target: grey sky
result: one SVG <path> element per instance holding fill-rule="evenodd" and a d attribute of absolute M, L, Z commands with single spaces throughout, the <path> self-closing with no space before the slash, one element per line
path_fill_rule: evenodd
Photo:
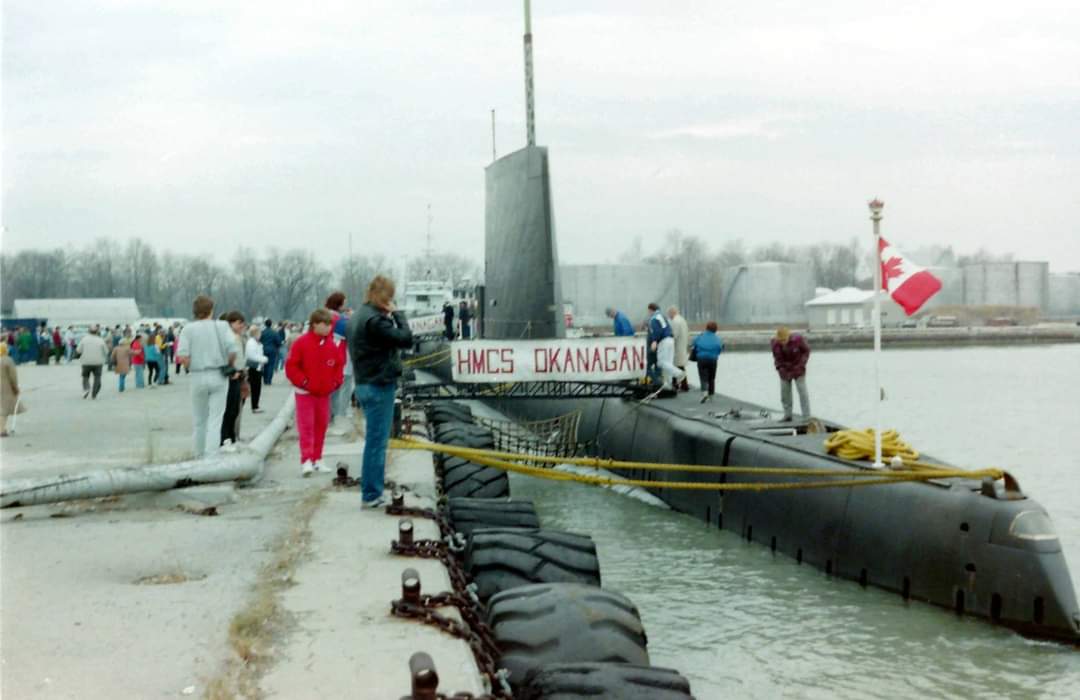
<path fill-rule="evenodd" d="M 964 0 L 887 2 L 552 2 L 534 0 L 538 143 L 550 147 L 560 257 L 565 262 L 611 261 L 640 234 L 648 251 L 673 227 L 720 246 L 727 238 L 796 244 L 870 234 L 865 200 L 877 195 L 887 202 L 884 233 L 904 250 L 936 243 L 1050 260 L 1052 271 L 1080 270 L 1080 6 L 1075 0 L 1015 2 Z M 336 257 L 352 231 L 356 251 L 403 255 L 421 250 L 431 202 L 435 247 L 480 256 L 483 237 L 483 169 L 491 160 L 490 109 L 496 109 L 499 156 L 524 145 L 522 3 L 511 0 L 257 2 L 94 0 L 6 0 L 3 19 L 3 249 L 80 244 L 99 236 L 138 237 L 179 252 L 215 252 L 222 260 L 238 244 L 310 247 Z"/>

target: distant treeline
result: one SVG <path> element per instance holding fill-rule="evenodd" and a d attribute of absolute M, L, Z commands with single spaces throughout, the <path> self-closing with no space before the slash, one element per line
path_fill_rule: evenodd
<path fill-rule="evenodd" d="M 228 263 L 219 263 L 204 255 L 187 255 L 157 250 L 144 240 L 136 239 L 121 243 L 107 237 L 75 249 L 33 250 L 0 254 L 0 280 L 3 312 L 10 313 L 15 299 L 134 297 L 143 316 L 190 316 L 192 299 L 199 294 L 211 294 L 219 311 L 237 309 L 250 317 L 265 316 L 277 319 L 303 319 L 334 290 L 345 291 L 352 306 L 360 303 L 368 283 L 377 274 L 392 275 L 401 269 L 401 262 L 378 255 L 349 255 L 339 250 L 332 256 L 317 256 L 311 250 L 296 248 L 284 250 L 273 248 L 261 253 L 247 247 L 239 247 Z M 408 275 L 421 278 L 430 270 L 441 278 L 480 280 L 481 263 L 453 253 L 434 253 L 429 260 L 410 259 Z"/>
<path fill-rule="evenodd" d="M 160 252 L 144 240 L 134 239 L 123 243 L 104 237 L 77 249 L 26 250 L 0 255 L 0 306 L 5 313 L 11 312 L 14 299 L 134 297 L 144 316 L 189 316 L 193 297 L 203 292 L 214 297 L 218 310 L 237 309 L 249 316 L 302 319 L 333 290 L 345 291 L 352 305 L 359 304 L 370 279 L 377 274 L 394 275 L 401 263 L 381 255 L 319 256 L 307 249 L 270 249 L 260 254 L 250 247 L 239 247 L 227 264 L 217 263 L 207 256 Z M 795 262 L 809 265 L 817 286 L 835 289 L 846 286 L 870 287 L 872 272 L 869 241 L 853 238 L 847 243 L 824 242 L 796 247 L 773 242 L 749 248 L 742 239 L 729 240 L 714 251 L 703 239 L 671 229 L 655 251 L 645 252 L 639 237 L 618 258 L 618 262 L 667 264 L 677 269 L 680 280 L 680 308 L 689 319 L 698 320 L 717 316 L 722 298 L 723 270 L 753 262 Z M 451 253 L 433 253 L 430 258 L 410 258 L 408 277 L 483 281 L 482 260 Z M 1012 260 L 1012 254 L 996 255 L 983 249 L 971 255 L 958 255 L 948 246 L 907 252 L 922 265 L 961 266 L 972 263 Z"/>

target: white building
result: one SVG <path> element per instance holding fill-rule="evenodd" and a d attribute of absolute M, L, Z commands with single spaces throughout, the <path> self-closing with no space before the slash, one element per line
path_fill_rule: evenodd
<path fill-rule="evenodd" d="M 140 319 L 140 314 L 134 298 L 84 298 L 80 299 L 18 299 L 14 301 L 13 318 L 35 318 L 45 320 L 51 328 L 57 326 L 84 328 L 94 324 L 100 324 L 108 326 L 134 324 Z"/>
<path fill-rule="evenodd" d="M 851 287 L 844 287 L 833 292 L 819 296 L 805 303 L 809 328 L 821 330 L 847 328 L 868 328 L 872 326 L 872 312 L 874 305 L 874 293 L 870 290 L 863 290 Z M 881 303 L 882 327 L 896 326 L 907 318 L 902 308 L 887 295 L 882 293 Z"/>

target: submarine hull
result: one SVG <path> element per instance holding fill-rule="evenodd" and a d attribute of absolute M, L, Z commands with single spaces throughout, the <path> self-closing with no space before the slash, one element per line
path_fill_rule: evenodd
<path fill-rule="evenodd" d="M 1080 613 L 1064 553 L 1044 508 L 1032 499 L 993 489 L 985 494 L 981 484 L 966 479 L 856 487 L 762 491 L 648 489 L 672 508 L 833 575 L 1002 624 L 1029 636 L 1080 643 Z M 529 420 L 547 419 L 581 409 L 578 440 L 595 456 L 630 461 L 724 466 L 790 467 L 829 470 L 848 468 L 856 471 L 870 467 L 826 454 L 823 433 L 801 434 L 790 424 L 757 417 L 768 409 L 719 395 L 706 408 L 687 395 L 645 404 L 625 399 L 500 401 L 494 407 L 512 416 Z M 649 480 L 723 483 L 727 475 L 615 470 L 625 476 Z M 790 481 L 790 477 L 761 474 L 739 474 L 732 480 L 761 483 Z M 719 418 L 734 408 L 753 419 Z M 790 428 L 791 435 L 772 434 Z M 825 424 L 827 431 L 841 426 Z"/>

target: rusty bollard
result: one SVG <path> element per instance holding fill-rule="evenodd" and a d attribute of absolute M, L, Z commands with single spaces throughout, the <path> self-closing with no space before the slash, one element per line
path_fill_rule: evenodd
<path fill-rule="evenodd" d="M 421 580 L 418 573 L 414 568 L 410 568 L 403 571 L 401 576 L 402 586 L 402 600 L 406 603 L 420 605 Z"/>
<path fill-rule="evenodd" d="M 437 692 L 439 679 L 432 658 L 426 652 L 416 652 L 410 657 L 409 664 L 411 676 L 411 695 L 401 700 L 437 700 Z"/>
<path fill-rule="evenodd" d="M 391 503 L 392 507 L 399 508 L 404 507 L 404 493 L 396 490 L 392 492 Z"/>
<path fill-rule="evenodd" d="M 406 518 L 399 521 L 398 543 L 404 545 L 409 545 L 413 544 L 413 524 L 412 520 Z"/>

